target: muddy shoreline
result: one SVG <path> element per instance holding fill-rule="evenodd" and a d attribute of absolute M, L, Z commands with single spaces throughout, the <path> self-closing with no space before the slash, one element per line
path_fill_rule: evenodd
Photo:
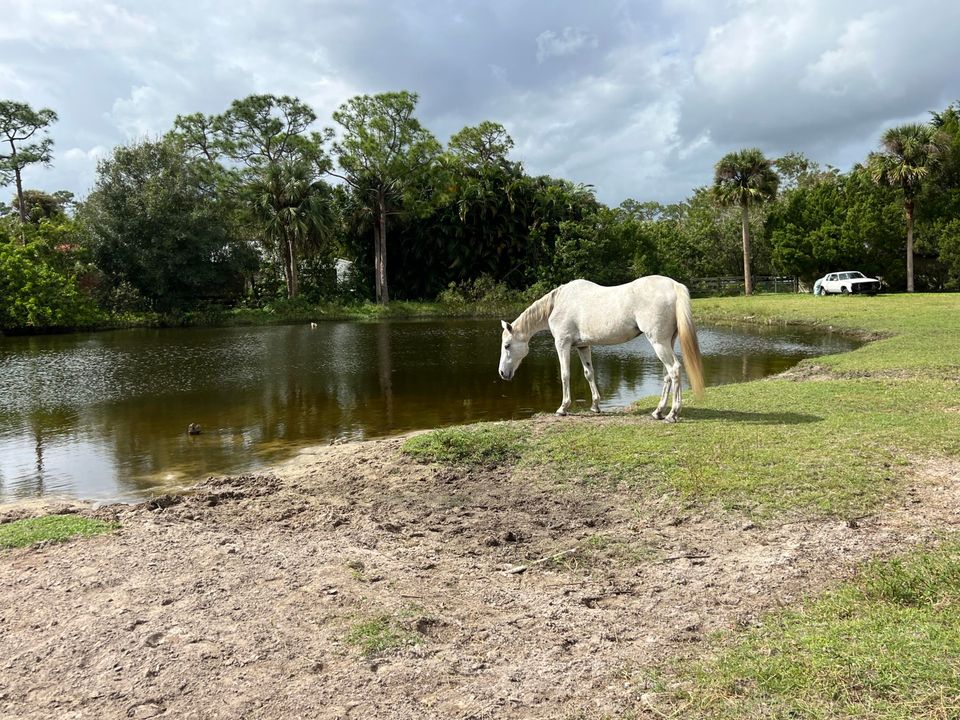
<path fill-rule="evenodd" d="M 925 462 L 911 467 L 898 501 L 858 520 L 783 518 L 762 526 L 741 515 L 617 488 L 562 484 L 539 472 L 506 467 L 463 469 L 417 463 L 400 453 L 402 438 L 312 448 L 269 473 L 207 480 L 192 493 L 141 503 L 79 510 L 122 523 L 116 534 L 7 552 L 0 556 L 0 718 L 598 718 L 631 712 L 656 718 L 672 660 L 702 653 L 710 632 L 753 625 L 762 613 L 837 584 L 862 561 L 933 541 L 944 528 L 957 527 L 960 505 L 957 464 Z M 564 422 L 654 422 L 636 415 L 564 420 Z M 386 641 L 378 650 L 363 644 L 367 629 Z M 6 511 L 34 514 L 40 507 Z"/>

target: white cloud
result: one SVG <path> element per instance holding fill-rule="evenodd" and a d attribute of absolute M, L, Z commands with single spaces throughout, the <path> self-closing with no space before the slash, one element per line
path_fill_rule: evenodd
<path fill-rule="evenodd" d="M 4 21 L 0 26 L 0 41 L 20 41 L 44 47 L 76 48 L 104 50 L 132 47 L 149 40 L 155 29 L 154 23 L 144 15 L 129 11 L 113 3 L 96 0 L 7 0 L 4 5 Z"/>
<path fill-rule="evenodd" d="M 62 159 L 72 163 L 77 162 L 83 163 L 96 162 L 107 154 L 107 149 L 102 146 L 95 146 L 87 150 L 75 147 L 67 150 L 61 154 Z"/>
<path fill-rule="evenodd" d="M 31 85 L 13 65 L 4 64 L 0 64 L 0 97 L 9 98 L 17 98 L 25 96 L 31 90 Z"/>
<path fill-rule="evenodd" d="M 844 96 L 861 88 L 874 93 L 882 89 L 881 79 L 877 72 L 883 65 L 882 58 L 878 57 L 880 36 L 878 31 L 876 14 L 869 14 L 849 22 L 837 42 L 837 47 L 824 51 L 807 69 L 800 81 L 800 86 L 811 91 L 836 96 Z"/>
<path fill-rule="evenodd" d="M 154 88 L 147 86 L 139 86 L 131 89 L 129 97 L 116 99 L 108 117 L 124 134 L 127 140 L 134 140 L 158 137 L 171 128 L 177 113 L 171 106 L 170 101 Z"/>
<path fill-rule="evenodd" d="M 551 57 L 557 57 L 575 54 L 581 50 L 597 48 L 599 43 L 598 37 L 582 28 L 572 27 L 566 27 L 559 35 L 549 30 L 543 32 L 536 38 L 537 50 L 537 60 L 540 64 Z"/>
<path fill-rule="evenodd" d="M 694 71 L 703 91 L 717 97 L 734 95 L 746 89 L 768 84 L 777 76 L 781 77 L 784 69 L 803 57 L 808 45 L 817 35 L 813 30 L 818 21 L 804 6 L 798 6 L 792 14 L 750 12 L 736 17 L 721 25 L 710 28 L 703 46 L 694 61 Z"/>

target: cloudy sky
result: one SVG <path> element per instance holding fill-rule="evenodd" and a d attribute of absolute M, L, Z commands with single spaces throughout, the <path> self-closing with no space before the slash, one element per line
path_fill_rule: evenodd
<path fill-rule="evenodd" d="M 86 194 L 94 181 L 96 161 L 118 144 L 166 132 L 177 114 L 222 112 L 233 99 L 256 93 L 293 94 L 313 105 L 322 125 L 330 125 L 333 110 L 353 95 L 405 89 L 419 93 L 418 119 L 443 142 L 463 126 L 490 120 L 504 124 L 516 143 L 513 155 L 532 174 L 547 174 L 595 186 L 599 199 L 614 206 L 625 199 L 676 201 L 711 180 L 713 163 L 729 150 L 756 145 L 772 158 L 794 149 L 845 170 L 873 149 L 884 127 L 930 117 L 928 113 L 960 98 L 960 3 L 955 0 L 807 0 L 790 2 L 773 0 L 337 0 L 172 0 L 110 3 L 103 0 L 0 0 L 0 97 L 54 109 L 61 118 L 51 131 L 56 143 L 54 168 L 29 171 L 28 186 Z"/>

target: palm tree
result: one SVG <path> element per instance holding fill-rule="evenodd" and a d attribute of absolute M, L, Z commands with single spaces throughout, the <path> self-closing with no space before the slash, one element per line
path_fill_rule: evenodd
<path fill-rule="evenodd" d="M 727 154 L 715 165 L 714 186 L 715 196 L 721 205 L 730 206 L 737 205 L 741 207 L 742 219 L 742 228 L 745 294 L 750 295 L 752 291 L 752 281 L 750 269 L 750 245 L 749 208 L 751 204 L 759 204 L 773 199 L 776 195 L 779 179 L 772 166 L 773 162 L 765 157 L 760 149 L 750 148 Z"/>
<path fill-rule="evenodd" d="M 258 223 L 266 245 L 274 247 L 279 255 L 286 282 L 288 299 L 298 295 L 297 259 L 320 249 L 329 238 L 334 224 L 333 208 L 329 185 L 318 179 L 313 166 L 308 162 L 289 161 L 268 165 L 250 187 L 254 218 Z"/>
<path fill-rule="evenodd" d="M 907 221 L 907 292 L 914 292 L 913 233 L 913 223 L 917 197 L 920 191 L 922 182 L 929 174 L 945 150 L 946 144 L 941 134 L 931 125 L 914 123 L 888 129 L 881 138 L 882 151 L 869 154 L 867 168 L 875 183 L 900 189 L 904 197 L 904 205 Z"/>

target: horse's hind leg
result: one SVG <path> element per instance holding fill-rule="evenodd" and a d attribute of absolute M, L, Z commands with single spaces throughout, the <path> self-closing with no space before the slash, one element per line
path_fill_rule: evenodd
<path fill-rule="evenodd" d="M 664 419 L 668 422 L 676 422 L 682 405 L 682 401 L 680 377 L 680 363 L 673 350 L 672 343 L 670 345 L 648 337 L 654 350 L 666 369 L 666 373 L 660 402 L 651 415 L 656 419 Z M 664 418 L 663 413 L 666 406 L 667 399 L 672 396 L 671 410 Z"/>
<path fill-rule="evenodd" d="M 593 412 L 600 413 L 600 397 L 595 380 L 595 375 L 592 364 L 592 351 L 590 346 L 576 347 L 583 367 L 584 375 L 590 387 L 592 399 L 592 404 L 591 408 Z"/>
<path fill-rule="evenodd" d="M 661 395 L 660 401 L 657 406 L 651 414 L 654 419 L 661 420 L 663 419 L 663 412 L 666 406 L 668 397 L 670 396 L 671 386 L 670 377 L 668 373 L 664 378 L 664 382 Z"/>

